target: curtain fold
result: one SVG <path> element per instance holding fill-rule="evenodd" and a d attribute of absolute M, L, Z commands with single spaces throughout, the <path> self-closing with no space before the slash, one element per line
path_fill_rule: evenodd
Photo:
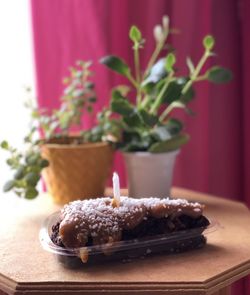
<path fill-rule="evenodd" d="M 171 26 L 180 30 L 181 34 L 171 35 L 171 41 L 177 49 L 178 66 L 184 68 L 186 55 L 190 56 L 196 64 L 202 53 L 202 39 L 204 35 L 209 33 L 214 35 L 216 39 L 215 51 L 217 55 L 213 62 L 209 62 L 208 67 L 214 63 L 230 68 L 234 74 L 234 79 L 229 85 L 213 85 L 203 82 L 196 86 L 196 99 L 192 102 L 191 107 L 196 114 L 195 118 L 181 115 L 185 122 L 187 132 L 191 134 L 191 140 L 182 150 L 178 158 L 175 173 L 174 184 L 180 186 L 210 193 L 224 197 L 243 201 L 250 205 L 250 99 L 250 85 L 249 81 L 250 73 L 250 40 L 249 36 L 250 22 L 250 4 L 248 0 L 205 0 L 201 1 L 193 0 L 118 0 L 97 0 L 93 1 L 85 0 L 32 0 L 32 12 L 36 74 L 38 101 L 40 106 L 51 108 L 58 106 L 62 87 L 61 79 L 67 74 L 67 70 L 77 59 L 94 60 L 93 68 L 96 73 L 94 78 L 99 99 L 96 110 L 108 104 L 109 100 L 111 87 L 124 82 L 123 78 L 118 77 L 99 64 L 98 60 L 103 56 L 111 53 L 119 55 L 132 65 L 131 44 L 128 39 L 128 29 L 133 24 L 139 25 L 147 41 L 141 59 L 143 66 L 153 49 L 153 41 L 152 32 L 153 26 L 161 21 L 161 17 L 165 14 L 170 15 Z M 120 173 L 122 186 L 126 185 L 124 165 L 121 155 L 117 154 L 115 162 L 115 170 Z M 245 284 L 239 283 L 237 289 L 243 291 L 239 294 L 250 294 L 249 284 L 245 280 Z M 85 117 L 84 122 L 86 129 L 94 123 L 93 117 Z"/>

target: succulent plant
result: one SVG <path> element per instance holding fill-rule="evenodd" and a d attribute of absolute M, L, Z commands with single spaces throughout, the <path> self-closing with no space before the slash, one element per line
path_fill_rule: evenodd
<path fill-rule="evenodd" d="M 78 144 L 86 142 L 109 141 L 115 140 L 115 134 L 117 134 L 117 126 L 110 117 L 111 112 L 105 109 L 98 114 L 98 121 L 96 126 L 89 130 L 83 130 L 82 121 L 82 116 L 86 113 L 91 113 L 96 100 L 95 85 L 90 80 L 92 73 L 90 69 L 91 62 L 78 61 L 75 67 L 70 68 L 70 75 L 63 80 L 65 87 L 61 100 L 61 104 L 58 109 L 50 110 L 37 107 L 33 105 L 32 99 L 28 100 L 25 105 L 30 109 L 31 115 L 31 120 L 29 132 L 24 138 L 25 146 L 24 150 L 20 151 L 13 147 L 6 141 L 2 141 L 1 148 L 10 153 L 7 163 L 13 171 L 13 178 L 5 183 L 3 190 L 6 192 L 12 191 L 21 197 L 29 199 L 35 198 L 38 194 L 37 186 L 40 179 L 42 170 L 49 165 L 48 161 L 41 156 L 41 148 L 42 145 L 55 139 L 61 139 L 59 142 L 67 144 L 71 131 L 72 127 L 78 126 L 81 131 L 74 143 Z M 30 94 L 30 88 L 26 91 Z"/>
<path fill-rule="evenodd" d="M 162 24 L 154 27 L 155 48 L 144 71 L 141 70 L 140 61 L 140 51 L 144 48 L 145 40 L 137 26 L 132 26 L 129 33 L 129 37 L 133 44 L 134 66 L 134 75 L 132 70 L 124 60 L 116 56 L 110 55 L 101 59 L 100 62 L 115 72 L 127 78 L 132 87 L 122 86 L 118 86 L 113 89 L 110 107 L 112 112 L 119 115 L 121 130 L 121 140 L 117 146 L 123 150 L 131 152 L 138 151 L 148 151 L 154 153 L 159 153 L 174 150 L 179 148 L 189 140 L 189 135 L 183 132 L 184 125 L 179 119 L 174 117 L 172 111 L 177 108 L 182 109 L 189 114 L 193 113 L 188 105 L 195 95 L 193 85 L 198 82 L 206 80 L 217 84 L 231 81 L 232 75 L 229 70 L 219 66 L 212 67 L 202 74 L 201 71 L 208 58 L 214 55 L 213 51 L 215 43 L 213 36 L 209 35 L 205 36 L 203 40 L 204 52 L 196 66 L 188 56 L 186 60 L 189 74 L 185 76 L 178 75 L 178 71 L 175 67 L 176 61 L 176 56 L 174 52 L 170 50 L 164 58 L 160 58 L 160 54 L 165 50 L 168 36 L 171 31 L 169 27 L 169 18 L 165 15 L 162 20 Z M 134 102 L 129 97 L 131 88 L 136 91 L 136 99 Z"/>

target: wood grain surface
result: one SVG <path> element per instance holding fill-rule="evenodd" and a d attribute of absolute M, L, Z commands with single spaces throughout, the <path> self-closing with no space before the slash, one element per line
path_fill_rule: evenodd
<path fill-rule="evenodd" d="M 183 189 L 175 188 L 172 192 L 173 197 L 181 197 L 201 202 L 206 205 L 205 213 L 209 218 L 216 219 L 221 225 L 216 231 L 208 235 L 208 243 L 205 248 L 176 255 L 162 255 L 125 263 L 119 262 L 73 270 L 67 269 L 59 263 L 54 255 L 43 250 L 39 244 L 38 235 L 42 222 L 48 215 L 60 208 L 54 204 L 46 193 L 33 201 L 20 200 L 10 196 L 1 196 L 0 206 L 0 290 L 9 294 L 61 294 L 111 294 L 184 294 L 229 294 L 229 288 L 224 288 L 240 278 L 250 274 L 250 212 L 244 204 L 231 201 Z"/>

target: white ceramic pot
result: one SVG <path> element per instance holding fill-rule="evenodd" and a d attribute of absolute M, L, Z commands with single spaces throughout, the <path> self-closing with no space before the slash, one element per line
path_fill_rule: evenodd
<path fill-rule="evenodd" d="M 173 173 L 176 156 L 179 154 L 179 150 L 176 151 L 156 154 L 147 152 L 140 152 L 124 153 L 125 162 L 127 171 L 128 183 L 129 197 L 165 197 L 170 196 L 170 189 L 171 189 Z"/>

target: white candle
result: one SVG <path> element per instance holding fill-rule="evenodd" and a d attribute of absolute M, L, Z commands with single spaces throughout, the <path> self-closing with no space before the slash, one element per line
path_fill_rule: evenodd
<path fill-rule="evenodd" d="M 114 202 L 117 207 L 119 206 L 120 202 L 120 188 L 119 177 L 117 173 L 115 171 L 113 174 L 113 190 Z"/>

